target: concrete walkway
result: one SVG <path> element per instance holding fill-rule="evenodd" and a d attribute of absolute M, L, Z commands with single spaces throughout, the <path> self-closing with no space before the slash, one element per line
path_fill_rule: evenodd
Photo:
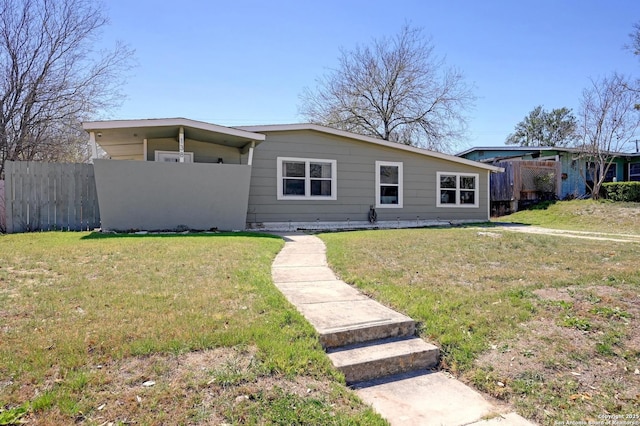
<path fill-rule="evenodd" d="M 632 234 L 606 233 L 598 232 L 567 230 L 545 228 L 537 226 L 525 225 L 509 223 L 503 223 L 495 222 L 496 228 L 483 228 L 483 230 L 502 230 L 525 233 L 543 235 L 556 236 L 570 238 L 585 239 L 629 243 L 640 243 L 640 235 Z"/>
<path fill-rule="evenodd" d="M 402 358 L 396 363 L 404 366 L 415 361 L 415 365 L 432 365 L 438 360 L 433 358 L 433 353 L 437 354 L 437 348 L 413 336 L 415 329 L 413 320 L 384 306 L 362 294 L 351 286 L 338 279 L 327 264 L 325 245 L 318 237 L 297 233 L 281 234 L 287 243 L 273 263 L 272 274 L 275 284 L 286 297 L 306 318 L 316 329 L 334 364 L 343 371 L 342 364 L 345 354 L 354 348 L 360 354 L 356 357 L 367 356 L 366 365 L 374 365 L 378 356 L 375 352 L 384 351 L 397 343 L 419 348 L 418 355 L 412 354 L 410 358 Z M 347 378 L 361 399 L 370 405 L 393 425 L 433 425 L 460 426 L 464 425 L 487 426 L 533 426 L 531 422 L 492 403 L 477 392 L 446 374 L 423 368 L 388 376 L 382 372 L 383 377 L 361 381 Z M 383 344 L 370 345 L 366 342 L 382 339 Z M 343 346 L 348 349 L 331 349 Z"/>

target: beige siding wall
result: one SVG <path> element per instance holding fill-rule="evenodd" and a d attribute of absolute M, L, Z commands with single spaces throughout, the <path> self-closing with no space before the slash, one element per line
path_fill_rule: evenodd
<path fill-rule="evenodd" d="M 184 148 L 185 152 L 194 152 L 194 163 L 217 163 L 219 158 L 222 158 L 225 164 L 247 164 L 247 154 L 242 155 L 237 148 L 186 139 Z M 147 145 L 147 161 L 155 161 L 155 151 L 178 151 L 179 147 L 177 140 L 172 138 L 165 138 L 161 139 L 149 139 Z"/>
<path fill-rule="evenodd" d="M 437 220 L 484 221 L 489 219 L 488 196 L 488 171 L 454 162 L 439 159 L 312 131 L 268 132 L 266 140 L 255 149 L 253 164 L 247 221 L 252 223 L 271 222 L 356 221 L 366 221 L 370 205 L 375 205 L 375 161 L 403 162 L 404 172 L 403 208 L 376 208 L 378 221 L 409 220 Z M 277 157 L 293 157 L 337 160 L 337 200 L 276 200 Z M 436 207 L 436 172 L 479 173 L 479 208 L 450 208 Z"/>

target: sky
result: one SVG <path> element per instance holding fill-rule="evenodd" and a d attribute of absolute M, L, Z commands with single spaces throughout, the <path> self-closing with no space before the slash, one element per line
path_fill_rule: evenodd
<path fill-rule="evenodd" d="M 393 37 L 406 24 L 423 29 L 424 34 L 431 37 L 436 55 L 463 72 L 466 82 L 473 85 L 477 100 L 469 115 L 467 137 L 455 145 L 458 151 L 475 146 L 499 146 L 532 109 L 541 104 L 547 110 L 564 107 L 578 110 L 582 93 L 594 80 L 616 72 L 640 79 L 640 58 L 624 48 L 635 23 L 640 22 L 640 0 L 385 0 L 299 0 L 295 1 L 193 0 L 171 1 L 147 0 L 108 0 L 105 5 L 111 23 L 102 34 L 101 45 L 108 48 L 118 41 L 128 44 L 135 52 L 135 64 L 124 87 L 126 95 L 121 107 L 107 113 L 104 119 L 125 119 L 182 117 L 227 126 L 295 123 L 305 121 L 298 113 L 300 95 L 305 87 L 314 88 L 317 79 L 337 66 L 341 49 L 349 51 L 383 37 Z"/>

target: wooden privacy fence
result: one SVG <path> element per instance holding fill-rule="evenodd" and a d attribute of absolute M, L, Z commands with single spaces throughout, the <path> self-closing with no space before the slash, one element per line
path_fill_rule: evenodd
<path fill-rule="evenodd" d="M 55 230 L 71 230 L 75 231 L 93 229 L 100 226 L 100 219 L 93 167 L 91 164 L 71 164 L 28 162 L 7 162 L 5 168 L 5 224 L 7 233 Z"/>
<path fill-rule="evenodd" d="M 561 183 L 561 163 L 554 161 L 513 161 L 495 162 L 495 166 L 505 168 L 505 173 L 491 174 L 491 201 L 512 201 L 532 199 L 537 199 L 545 194 L 560 195 Z"/>
<path fill-rule="evenodd" d="M 536 202 L 560 197 L 561 191 L 561 163 L 557 161 L 540 161 L 512 160 L 494 163 L 495 166 L 504 168 L 506 172 L 492 174 L 490 178 L 490 196 L 493 215 L 501 215 L 518 211 L 519 208 Z"/>

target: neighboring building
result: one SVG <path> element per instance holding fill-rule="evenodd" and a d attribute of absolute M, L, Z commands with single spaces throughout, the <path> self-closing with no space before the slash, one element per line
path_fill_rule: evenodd
<path fill-rule="evenodd" d="M 503 169 L 466 159 L 311 124 L 252 126 L 232 128 L 180 118 L 163 119 L 103 121 L 82 123 L 94 145 L 100 145 L 111 160 L 94 160 L 96 182 L 102 227 L 110 230 L 231 229 L 268 229 L 388 227 L 423 226 L 447 222 L 459 223 L 485 221 L 490 218 L 489 195 L 489 175 Z"/>
<path fill-rule="evenodd" d="M 547 173 L 544 168 L 555 167 L 548 162 L 554 162 L 557 175 L 553 179 L 556 183 L 553 191 L 558 199 L 581 198 L 589 195 L 584 176 L 590 181 L 586 160 L 580 156 L 580 150 L 576 148 L 560 147 L 531 147 L 498 146 L 494 147 L 475 147 L 457 154 L 459 157 L 507 168 L 507 173 L 497 176 L 492 176 L 492 187 L 497 188 L 505 183 L 517 186 L 512 189 L 511 194 L 506 191 L 492 191 L 492 202 L 494 212 L 500 203 L 526 201 L 536 201 L 535 196 L 540 197 L 539 193 L 532 198 L 527 196 L 526 192 L 535 192 L 535 186 L 530 178 L 528 187 L 526 176 L 514 175 L 510 170 L 520 170 L 519 166 L 533 170 L 538 162 L 542 173 Z M 640 153 L 614 153 L 613 162 L 605 177 L 605 182 L 635 180 L 640 182 Z M 513 205 L 507 210 L 512 211 L 517 210 L 517 205 Z"/>

